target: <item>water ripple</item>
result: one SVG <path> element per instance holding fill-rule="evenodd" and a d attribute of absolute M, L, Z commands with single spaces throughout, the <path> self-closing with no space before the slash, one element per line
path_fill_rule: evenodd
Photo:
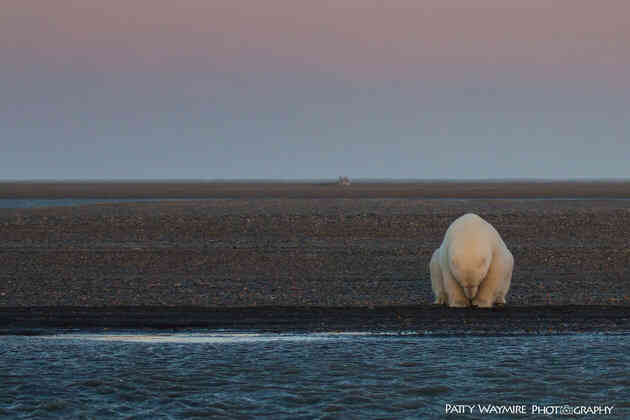
<path fill-rule="evenodd" d="M 226 417 L 307 418 L 346 417 L 371 418 L 440 417 L 447 404 L 532 404 L 615 405 L 615 416 L 621 416 L 630 409 L 624 398 L 629 385 L 626 368 L 630 363 L 630 335 L 602 335 L 495 337 L 439 337 L 350 334 L 240 334 L 199 332 L 194 334 L 83 334 L 48 337 L 4 337 L 0 344 L 0 417 L 49 418 L 85 417 L 106 418 L 126 417 L 143 418 L 159 417 L 182 418 Z"/>

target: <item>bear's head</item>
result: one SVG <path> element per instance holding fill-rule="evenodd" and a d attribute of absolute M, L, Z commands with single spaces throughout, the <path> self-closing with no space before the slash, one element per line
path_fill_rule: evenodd
<path fill-rule="evenodd" d="M 471 300 L 476 296 L 480 285 L 487 275 L 491 261 L 491 252 L 484 247 L 473 247 L 465 250 L 465 252 L 457 251 L 450 254 L 450 265 L 451 271 L 459 285 L 461 286 L 466 297 Z"/>

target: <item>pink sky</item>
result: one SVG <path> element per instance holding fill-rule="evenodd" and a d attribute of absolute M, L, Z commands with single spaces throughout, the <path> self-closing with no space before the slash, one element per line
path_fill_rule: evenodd
<path fill-rule="evenodd" d="M 0 14 L 0 138 L 15 140 L 0 155 L 0 177 L 162 177 L 246 177 L 315 178 L 341 174 L 353 177 L 516 177 L 629 176 L 630 142 L 630 0 L 65 0 L 4 0 Z M 452 156 L 455 164 L 443 165 L 442 158 Z M 481 163 L 470 166 L 471 155 Z"/>
<path fill-rule="evenodd" d="M 64 66 L 96 66 L 112 71 L 126 71 L 157 66 L 154 70 L 189 70 L 201 65 L 207 70 L 237 71 L 270 70 L 286 67 L 336 73 L 345 78 L 372 79 L 391 78 L 393 74 L 405 78 L 422 77 L 419 73 L 438 75 L 458 74 L 467 66 L 472 71 L 511 71 L 548 77 L 588 77 L 594 72 L 602 76 L 620 77 L 619 71 L 630 63 L 630 3 L 625 0 L 598 2 L 580 0 L 511 2 L 503 0 L 454 1 L 450 0 L 413 1 L 409 0 L 372 1 L 364 0 L 308 1 L 284 0 L 249 1 L 229 0 L 180 0 L 176 2 L 159 0 L 60 0 L 53 2 L 22 0 L 3 5 L 0 29 L 0 45 L 15 59 L 33 59 L 29 55 Z"/>

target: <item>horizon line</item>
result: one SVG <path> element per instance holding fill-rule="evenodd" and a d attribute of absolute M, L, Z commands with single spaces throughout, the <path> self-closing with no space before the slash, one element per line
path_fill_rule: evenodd
<path fill-rule="evenodd" d="M 321 182 L 337 182 L 339 177 L 332 178 L 57 178 L 41 178 L 23 179 L 0 178 L 0 183 L 119 183 L 298 183 Z M 503 177 L 481 178 L 394 178 L 348 177 L 352 183 L 367 183 L 384 182 L 399 183 L 416 182 L 420 183 L 435 182 L 461 182 L 465 183 L 480 182 L 490 183 L 509 182 L 629 182 L 630 177 L 584 177 Z"/>

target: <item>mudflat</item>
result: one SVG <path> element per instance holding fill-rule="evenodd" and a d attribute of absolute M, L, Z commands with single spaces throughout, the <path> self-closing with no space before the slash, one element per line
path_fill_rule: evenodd
<path fill-rule="evenodd" d="M 279 325 L 310 329 L 363 328 L 367 325 L 434 331 L 460 331 L 465 323 L 479 331 L 630 331 L 630 183 L 425 183 L 398 185 L 356 183 L 349 186 L 280 183 L 286 193 L 261 184 L 238 183 L 212 193 L 196 184 L 187 191 L 184 183 L 171 183 L 182 190 L 156 195 L 159 183 L 128 183 L 130 189 L 124 193 L 105 183 L 93 193 L 85 182 L 73 193 L 67 192 L 68 183 L 47 186 L 50 195 L 43 194 L 42 184 L 2 184 L 0 190 L 4 197 L 196 198 L 183 200 L 21 209 L 0 209 L 0 326 L 154 326 L 201 326 L 274 328 Z M 507 306 L 500 310 L 459 310 L 434 307 L 428 272 L 429 259 L 451 221 L 465 212 L 476 212 L 496 227 L 515 257 L 515 268 Z M 26 185 L 34 186 L 30 192 L 16 193 Z M 462 192 L 465 184 L 477 188 Z"/>

